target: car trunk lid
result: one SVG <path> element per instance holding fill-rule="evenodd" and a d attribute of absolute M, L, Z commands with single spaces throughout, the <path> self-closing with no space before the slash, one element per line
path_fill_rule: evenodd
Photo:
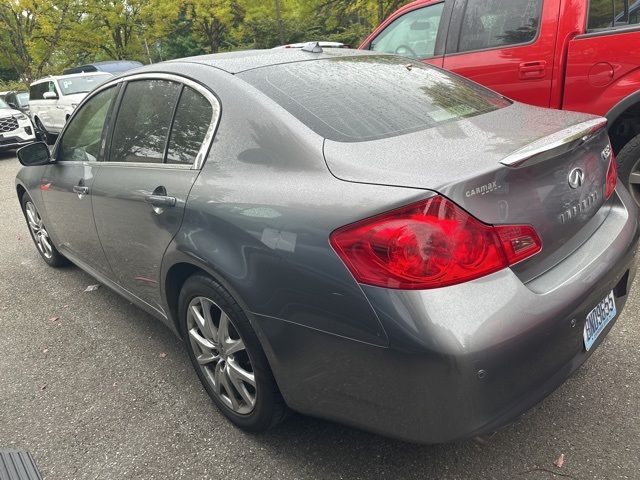
<path fill-rule="evenodd" d="M 567 257 L 589 238 L 605 219 L 609 209 L 605 204 L 604 187 L 608 164 L 607 150 L 609 143 L 604 119 L 577 113 L 561 112 L 515 104 L 507 108 L 410 134 L 366 142 L 345 143 L 325 141 L 325 157 L 330 171 L 341 180 L 433 190 L 449 198 L 482 221 L 491 224 L 528 224 L 534 226 L 543 241 L 543 252 L 511 268 L 525 281 L 540 275 Z"/>

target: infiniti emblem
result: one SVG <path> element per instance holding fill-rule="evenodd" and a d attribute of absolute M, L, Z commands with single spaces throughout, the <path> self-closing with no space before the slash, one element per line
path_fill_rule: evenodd
<path fill-rule="evenodd" d="M 575 168 L 571 170 L 568 176 L 568 182 L 571 188 L 575 189 L 582 186 L 584 181 L 584 172 L 579 168 Z"/>

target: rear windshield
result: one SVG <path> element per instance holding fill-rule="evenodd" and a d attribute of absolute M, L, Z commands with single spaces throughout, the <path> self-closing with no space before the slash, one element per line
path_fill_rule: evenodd
<path fill-rule="evenodd" d="M 476 84 L 438 69 L 404 58 L 380 55 L 345 57 L 285 64 L 256 69 L 239 74 L 241 78 L 260 90 L 321 136 L 333 141 L 354 142 L 371 140 L 394 136 L 430 128 L 443 123 L 486 113 L 510 105 L 508 100 Z"/>

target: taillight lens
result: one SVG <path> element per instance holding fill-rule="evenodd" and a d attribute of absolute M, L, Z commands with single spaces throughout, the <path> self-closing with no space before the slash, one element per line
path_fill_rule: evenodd
<path fill-rule="evenodd" d="M 402 289 L 429 289 L 461 283 L 492 273 L 521 261 L 539 252 L 542 248 L 541 240 L 533 228 L 526 225 L 491 226 L 481 222 L 444 197 L 435 196 L 426 200 L 339 228 L 330 235 L 331 244 L 358 282 L 382 287 Z"/>
<path fill-rule="evenodd" d="M 605 190 L 605 199 L 609 199 L 615 190 L 618 181 L 617 164 L 613 151 L 611 151 L 609 164 L 606 177 Z"/>

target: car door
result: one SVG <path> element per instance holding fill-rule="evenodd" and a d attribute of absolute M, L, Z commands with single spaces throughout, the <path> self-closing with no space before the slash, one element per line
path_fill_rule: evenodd
<path fill-rule="evenodd" d="M 549 107 L 550 103 L 560 1 L 552 0 L 544 0 L 457 0 L 452 15 L 446 46 L 444 68 L 471 79 L 516 100 L 535 105 Z"/>
<path fill-rule="evenodd" d="M 188 195 L 197 176 L 213 133 L 210 129 L 219 111 L 215 97 L 199 85 L 177 77 L 165 75 L 160 78 L 135 77 L 124 85 L 110 143 L 110 152 L 107 161 L 101 163 L 94 184 L 92 197 L 94 218 L 101 243 L 119 284 L 147 304 L 161 311 L 160 284 L 161 264 L 165 250 L 180 228 Z"/>
<path fill-rule="evenodd" d="M 104 149 L 110 116 L 119 86 L 113 86 L 98 92 L 83 104 L 71 120 L 61 137 L 53 154 L 56 162 L 47 168 L 41 187 L 43 201 L 51 224 L 51 229 L 59 249 L 64 254 L 91 267 L 101 274 L 110 277 L 111 271 L 99 241 L 93 218 L 91 196 L 97 162 L 106 154 Z"/>
<path fill-rule="evenodd" d="M 452 3 L 440 1 L 426 5 L 421 5 L 398 12 L 395 17 L 390 18 L 360 47 L 380 52 L 396 54 L 413 58 L 441 67 L 443 61 L 444 41 L 446 37 L 446 28 L 448 24 L 448 13 L 447 4 Z"/>

